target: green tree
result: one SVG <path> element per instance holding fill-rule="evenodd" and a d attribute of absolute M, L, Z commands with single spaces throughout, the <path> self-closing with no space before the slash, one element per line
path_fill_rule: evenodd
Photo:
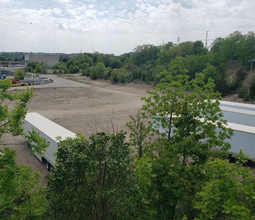
<path fill-rule="evenodd" d="M 6 61 L 7 60 L 6 57 L 2 56 L 0 56 L 0 61 Z"/>
<path fill-rule="evenodd" d="M 243 39 L 242 37 L 240 43 L 238 43 L 236 50 L 236 55 L 237 55 L 239 60 L 241 64 L 247 67 L 251 66 L 249 65 L 251 64 L 247 61 L 254 59 L 255 55 L 255 46 L 254 48 L 255 42 L 255 33 L 253 32 L 249 32 L 245 35 L 243 35 Z"/>
<path fill-rule="evenodd" d="M 137 147 L 138 149 L 138 157 L 139 159 L 142 158 L 144 149 L 149 142 L 148 142 L 150 138 L 150 134 L 152 130 L 151 128 L 151 124 L 146 123 L 141 112 L 139 110 L 135 117 L 130 115 L 129 118 L 130 116 L 131 121 L 126 124 L 127 126 L 130 130 L 130 142 L 133 147 Z"/>
<path fill-rule="evenodd" d="M 114 57 L 116 58 L 111 58 L 110 61 L 109 66 L 114 69 L 115 68 L 119 69 L 120 67 L 121 69 L 122 64 L 120 60 L 121 59 Z"/>
<path fill-rule="evenodd" d="M 207 50 L 208 49 L 204 48 L 202 41 L 197 41 L 195 42 L 194 43 L 193 50 L 195 55 L 204 54 L 208 53 L 207 52 Z"/>
<path fill-rule="evenodd" d="M 27 108 L 26 107 L 27 103 L 29 103 L 33 97 L 34 96 L 33 89 L 26 89 L 14 92 L 12 92 L 8 91 L 12 83 L 10 79 L 6 79 L 4 80 L 0 80 L 0 94 L 2 102 L 1 101 L 0 110 L 0 138 L 1 138 L 3 134 L 8 133 L 12 134 L 14 136 L 21 135 L 23 131 L 23 126 L 22 128 L 23 120 L 27 112 Z M 12 103 L 13 103 L 12 108 L 8 107 Z"/>
<path fill-rule="evenodd" d="M 47 72 L 46 70 L 47 66 L 46 64 L 37 62 L 38 61 L 30 61 L 32 62 L 28 62 L 27 66 L 27 70 L 28 72 L 37 73 L 46 74 Z"/>
<path fill-rule="evenodd" d="M 23 80 L 25 77 L 25 72 L 23 70 L 17 69 L 19 70 L 15 70 L 15 72 L 14 77 L 18 79 Z"/>
<path fill-rule="evenodd" d="M 231 164 L 226 161 L 218 159 L 211 159 L 205 164 L 204 169 L 205 175 L 207 180 L 201 190 L 196 196 L 196 201 L 195 208 L 199 210 L 199 213 L 196 219 L 231 219 L 235 220 L 244 219 L 250 220 L 251 219 L 255 219 L 255 208 L 254 204 L 255 196 L 255 182 L 254 173 L 249 170 L 248 168 L 244 169 L 241 165 L 236 164 Z"/>
<path fill-rule="evenodd" d="M 205 80 L 209 80 L 207 79 L 211 78 L 215 81 L 213 82 L 216 82 L 221 79 L 221 75 L 217 69 L 217 68 L 210 64 L 207 64 L 207 68 L 203 70 L 204 76 L 205 76 Z"/>
<path fill-rule="evenodd" d="M 16 157 L 16 151 L 12 150 L 8 148 L 3 149 L 5 150 L 0 150 L 0 214 L 0 218 L 4 220 L 11 219 L 46 219 L 44 214 L 46 209 L 46 203 L 45 192 L 44 188 L 40 185 L 39 180 L 40 174 L 33 171 L 30 167 L 22 166 L 18 166 L 15 161 Z"/>
<path fill-rule="evenodd" d="M 103 62 L 98 62 L 95 67 L 94 66 L 92 73 L 91 71 L 90 76 L 92 79 L 103 78 L 104 78 L 105 70 L 106 70 L 105 66 Z"/>
<path fill-rule="evenodd" d="M 79 72 L 79 68 L 80 67 L 76 66 L 71 65 L 69 68 L 69 72 L 72 73 L 78 73 Z"/>
<path fill-rule="evenodd" d="M 49 214 L 51 219 L 84 219 L 84 215 L 88 219 L 131 219 L 137 217 L 138 213 L 139 202 L 135 200 L 139 196 L 140 192 L 136 185 L 136 180 L 129 158 L 130 151 L 128 145 L 124 143 L 125 137 L 125 133 L 121 131 L 118 135 L 107 135 L 103 133 L 99 133 L 91 136 L 89 142 L 81 137 L 74 139 L 70 139 L 60 142 L 58 149 L 56 164 L 47 181 L 47 196 L 49 200 Z"/>
<path fill-rule="evenodd" d="M 144 64 L 148 62 L 153 63 L 156 61 L 157 57 L 157 55 L 160 51 L 159 47 L 158 47 L 151 45 L 141 45 L 143 46 L 138 46 L 134 49 L 134 53 L 132 54 L 131 59 L 132 63 L 133 63 L 138 66 Z"/>
<path fill-rule="evenodd" d="M 225 139 L 230 137 L 232 133 L 231 129 L 226 128 L 226 122 L 223 118 L 219 105 L 220 96 L 218 92 L 214 92 L 214 84 L 212 79 L 205 80 L 204 74 L 200 73 L 196 74 L 195 78 L 189 81 L 184 67 L 179 64 L 180 60 L 172 65 L 174 72 L 163 72 L 159 74 L 160 82 L 154 87 L 155 91 L 150 91 L 151 96 L 144 99 L 146 103 L 142 108 L 148 113 L 147 117 L 152 119 L 153 128 L 156 132 L 166 134 L 168 138 L 158 139 L 158 143 L 149 146 L 148 152 L 145 156 L 147 159 L 136 162 L 138 167 L 151 166 L 151 173 L 139 174 L 139 180 L 151 177 L 150 183 L 144 191 L 150 199 L 149 204 L 149 209 L 154 211 L 155 215 L 154 219 L 183 219 L 186 214 L 187 219 L 194 219 L 197 215 L 198 211 L 194 209 L 195 202 L 194 198 L 196 193 L 200 190 L 205 181 L 203 166 L 214 153 L 211 150 L 215 148 L 221 149 L 223 153 L 230 148 L 230 144 L 225 142 Z M 178 71 L 177 75 L 174 73 Z"/>

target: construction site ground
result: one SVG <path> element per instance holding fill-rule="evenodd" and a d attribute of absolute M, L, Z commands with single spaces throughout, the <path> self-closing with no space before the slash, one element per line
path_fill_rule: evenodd
<path fill-rule="evenodd" d="M 28 112 L 37 112 L 53 121 L 75 133 L 80 133 L 88 138 L 90 134 L 103 131 L 111 133 L 123 130 L 127 131 L 126 122 L 130 121 L 129 115 L 135 115 L 145 102 L 140 98 L 147 95 L 147 90 L 151 90 L 153 86 L 143 83 L 131 83 L 124 85 L 114 85 L 109 82 L 101 81 L 94 81 L 78 74 L 73 75 L 65 75 L 49 85 L 45 85 L 35 86 L 34 90 L 37 95 L 28 106 Z M 42 183 L 46 182 L 44 178 L 48 173 L 44 165 L 31 153 L 31 149 L 28 148 L 26 140 L 22 137 L 12 137 L 9 135 L 5 135 L 3 140 L 7 146 L 17 150 L 17 164 L 30 166 L 36 171 L 42 173 Z M 228 97 L 224 100 L 230 101 L 234 101 L 234 97 Z M 70 79 L 73 81 L 62 81 L 62 78 Z M 6 147 L 1 144 L 0 148 Z M 74 81 L 79 82 L 81 83 L 74 83 Z"/>
<path fill-rule="evenodd" d="M 59 84 L 63 81 L 56 82 L 56 87 L 54 87 L 54 82 L 49 85 L 45 85 L 35 86 L 34 90 L 37 95 L 28 106 L 28 112 L 37 112 L 71 131 L 75 133 L 80 133 L 87 137 L 92 133 L 98 132 L 102 131 L 112 133 L 114 127 L 114 133 L 123 130 L 127 131 L 126 124 L 129 120 L 129 115 L 135 115 L 144 103 L 140 98 L 147 95 L 147 90 L 151 89 L 151 85 L 142 84 L 113 85 L 107 82 L 93 81 L 86 77 L 83 77 L 77 74 L 78 75 L 64 76 L 66 78 L 72 77 L 73 80 L 88 84 L 91 86 L 87 86 L 80 84 L 76 84 L 72 81 L 68 87 L 68 82 L 63 82 L 63 87 Z M 12 137 L 9 135 L 4 135 L 3 140 L 7 147 L 10 147 L 17 150 L 17 164 L 30 166 L 36 171 L 42 173 L 42 182 L 45 182 L 44 178 L 48 173 L 44 165 L 31 153 L 31 149 L 28 148 L 26 141 L 23 137 Z M 1 144 L 0 148 L 4 148 L 6 146 Z"/>

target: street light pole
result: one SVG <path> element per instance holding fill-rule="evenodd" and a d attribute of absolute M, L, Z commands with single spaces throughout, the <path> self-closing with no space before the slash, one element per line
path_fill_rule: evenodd
<path fill-rule="evenodd" d="M 252 59 L 248 61 L 251 62 L 250 76 L 249 79 L 248 92 L 248 96 L 249 98 L 250 90 L 250 86 L 252 74 L 253 62 L 254 60 L 255 62 L 255 59 Z"/>

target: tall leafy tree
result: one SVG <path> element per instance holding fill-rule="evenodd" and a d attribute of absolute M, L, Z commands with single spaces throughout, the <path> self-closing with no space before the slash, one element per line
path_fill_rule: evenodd
<path fill-rule="evenodd" d="M 182 219 L 185 215 L 189 219 L 194 219 L 197 213 L 194 207 L 195 202 L 194 197 L 197 191 L 199 191 L 203 185 L 205 180 L 204 172 L 202 167 L 213 153 L 211 150 L 215 148 L 221 149 L 223 152 L 229 149 L 230 145 L 224 140 L 231 137 L 232 131 L 226 128 L 226 122 L 223 118 L 219 105 L 220 96 L 218 92 L 214 92 L 214 84 L 212 79 L 205 80 L 204 74 L 200 73 L 196 74 L 195 78 L 189 81 L 189 77 L 185 73 L 188 71 L 180 65 L 180 61 L 172 63 L 173 71 L 159 73 L 160 81 L 154 89 L 154 91 L 150 91 L 151 96 L 147 98 L 143 98 L 146 103 L 143 108 L 148 114 L 152 121 L 155 131 L 167 135 L 167 138 L 159 139 L 157 144 L 151 150 L 152 154 L 144 155 L 148 159 L 137 162 L 139 167 L 148 166 L 152 168 L 150 173 L 139 173 L 139 179 L 150 178 L 150 183 L 145 190 L 150 200 L 150 208 L 155 211 L 155 218 L 160 219 Z M 179 73 L 175 74 L 176 69 Z"/>
<path fill-rule="evenodd" d="M 85 219 L 112 219 L 128 219 L 137 217 L 138 213 L 136 208 L 144 206 L 139 206 L 140 202 L 137 202 L 136 198 L 139 197 L 140 192 L 136 185 L 136 180 L 129 158 L 129 146 L 124 143 L 125 138 L 125 134 L 122 130 L 118 135 L 107 135 L 103 133 L 99 133 L 91 136 L 89 142 L 81 137 L 74 139 L 68 139 L 60 143 L 58 148 L 56 164 L 53 171 L 50 174 L 47 183 L 47 194 L 49 201 L 49 214 L 52 219 Z"/>
<path fill-rule="evenodd" d="M 138 159 L 142 158 L 144 149 L 149 142 L 151 135 L 150 136 L 151 130 L 151 124 L 147 123 L 144 119 L 142 114 L 139 110 L 138 113 L 137 112 L 136 116 L 129 116 L 131 120 L 131 121 L 126 124 L 127 126 L 130 130 L 130 141 L 133 147 L 137 147 L 138 155 Z"/>

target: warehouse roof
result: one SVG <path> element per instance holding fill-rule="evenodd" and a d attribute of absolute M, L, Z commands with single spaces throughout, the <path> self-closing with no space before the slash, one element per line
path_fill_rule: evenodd
<path fill-rule="evenodd" d="M 231 128 L 235 131 L 238 131 L 248 133 L 255 134 L 255 127 L 245 125 L 233 123 L 228 122 L 227 125 L 227 127 Z"/>
<path fill-rule="evenodd" d="M 237 108 L 234 107 L 236 106 L 230 107 L 225 107 L 221 106 L 221 110 L 223 111 L 227 111 L 230 112 L 243 114 L 255 116 L 255 109 L 253 110 L 249 110 Z"/>
<path fill-rule="evenodd" d="M 251 111 L 255 111 L 255 105 L 253 104 L 239 103 L 235 102 L 221 101 L 220 102 L 220 107 L 226 107 L 238 109 Z"/>
<path fill-rule="evenodd" d="M 43 133 L 52 139 L 56 141 L 59 141 L 55 138 L 60 137 L 62 138 L 60 139 L 64 139 L 68 137 L 74 138 L 75 136 L 76 138 L 76 134 L 59 125 L 48 119 L 37 113 L 33 112 L 29 113 L 27 113 L 25 120 L 25 121 L 29 123 L 35 127 Z"/>

